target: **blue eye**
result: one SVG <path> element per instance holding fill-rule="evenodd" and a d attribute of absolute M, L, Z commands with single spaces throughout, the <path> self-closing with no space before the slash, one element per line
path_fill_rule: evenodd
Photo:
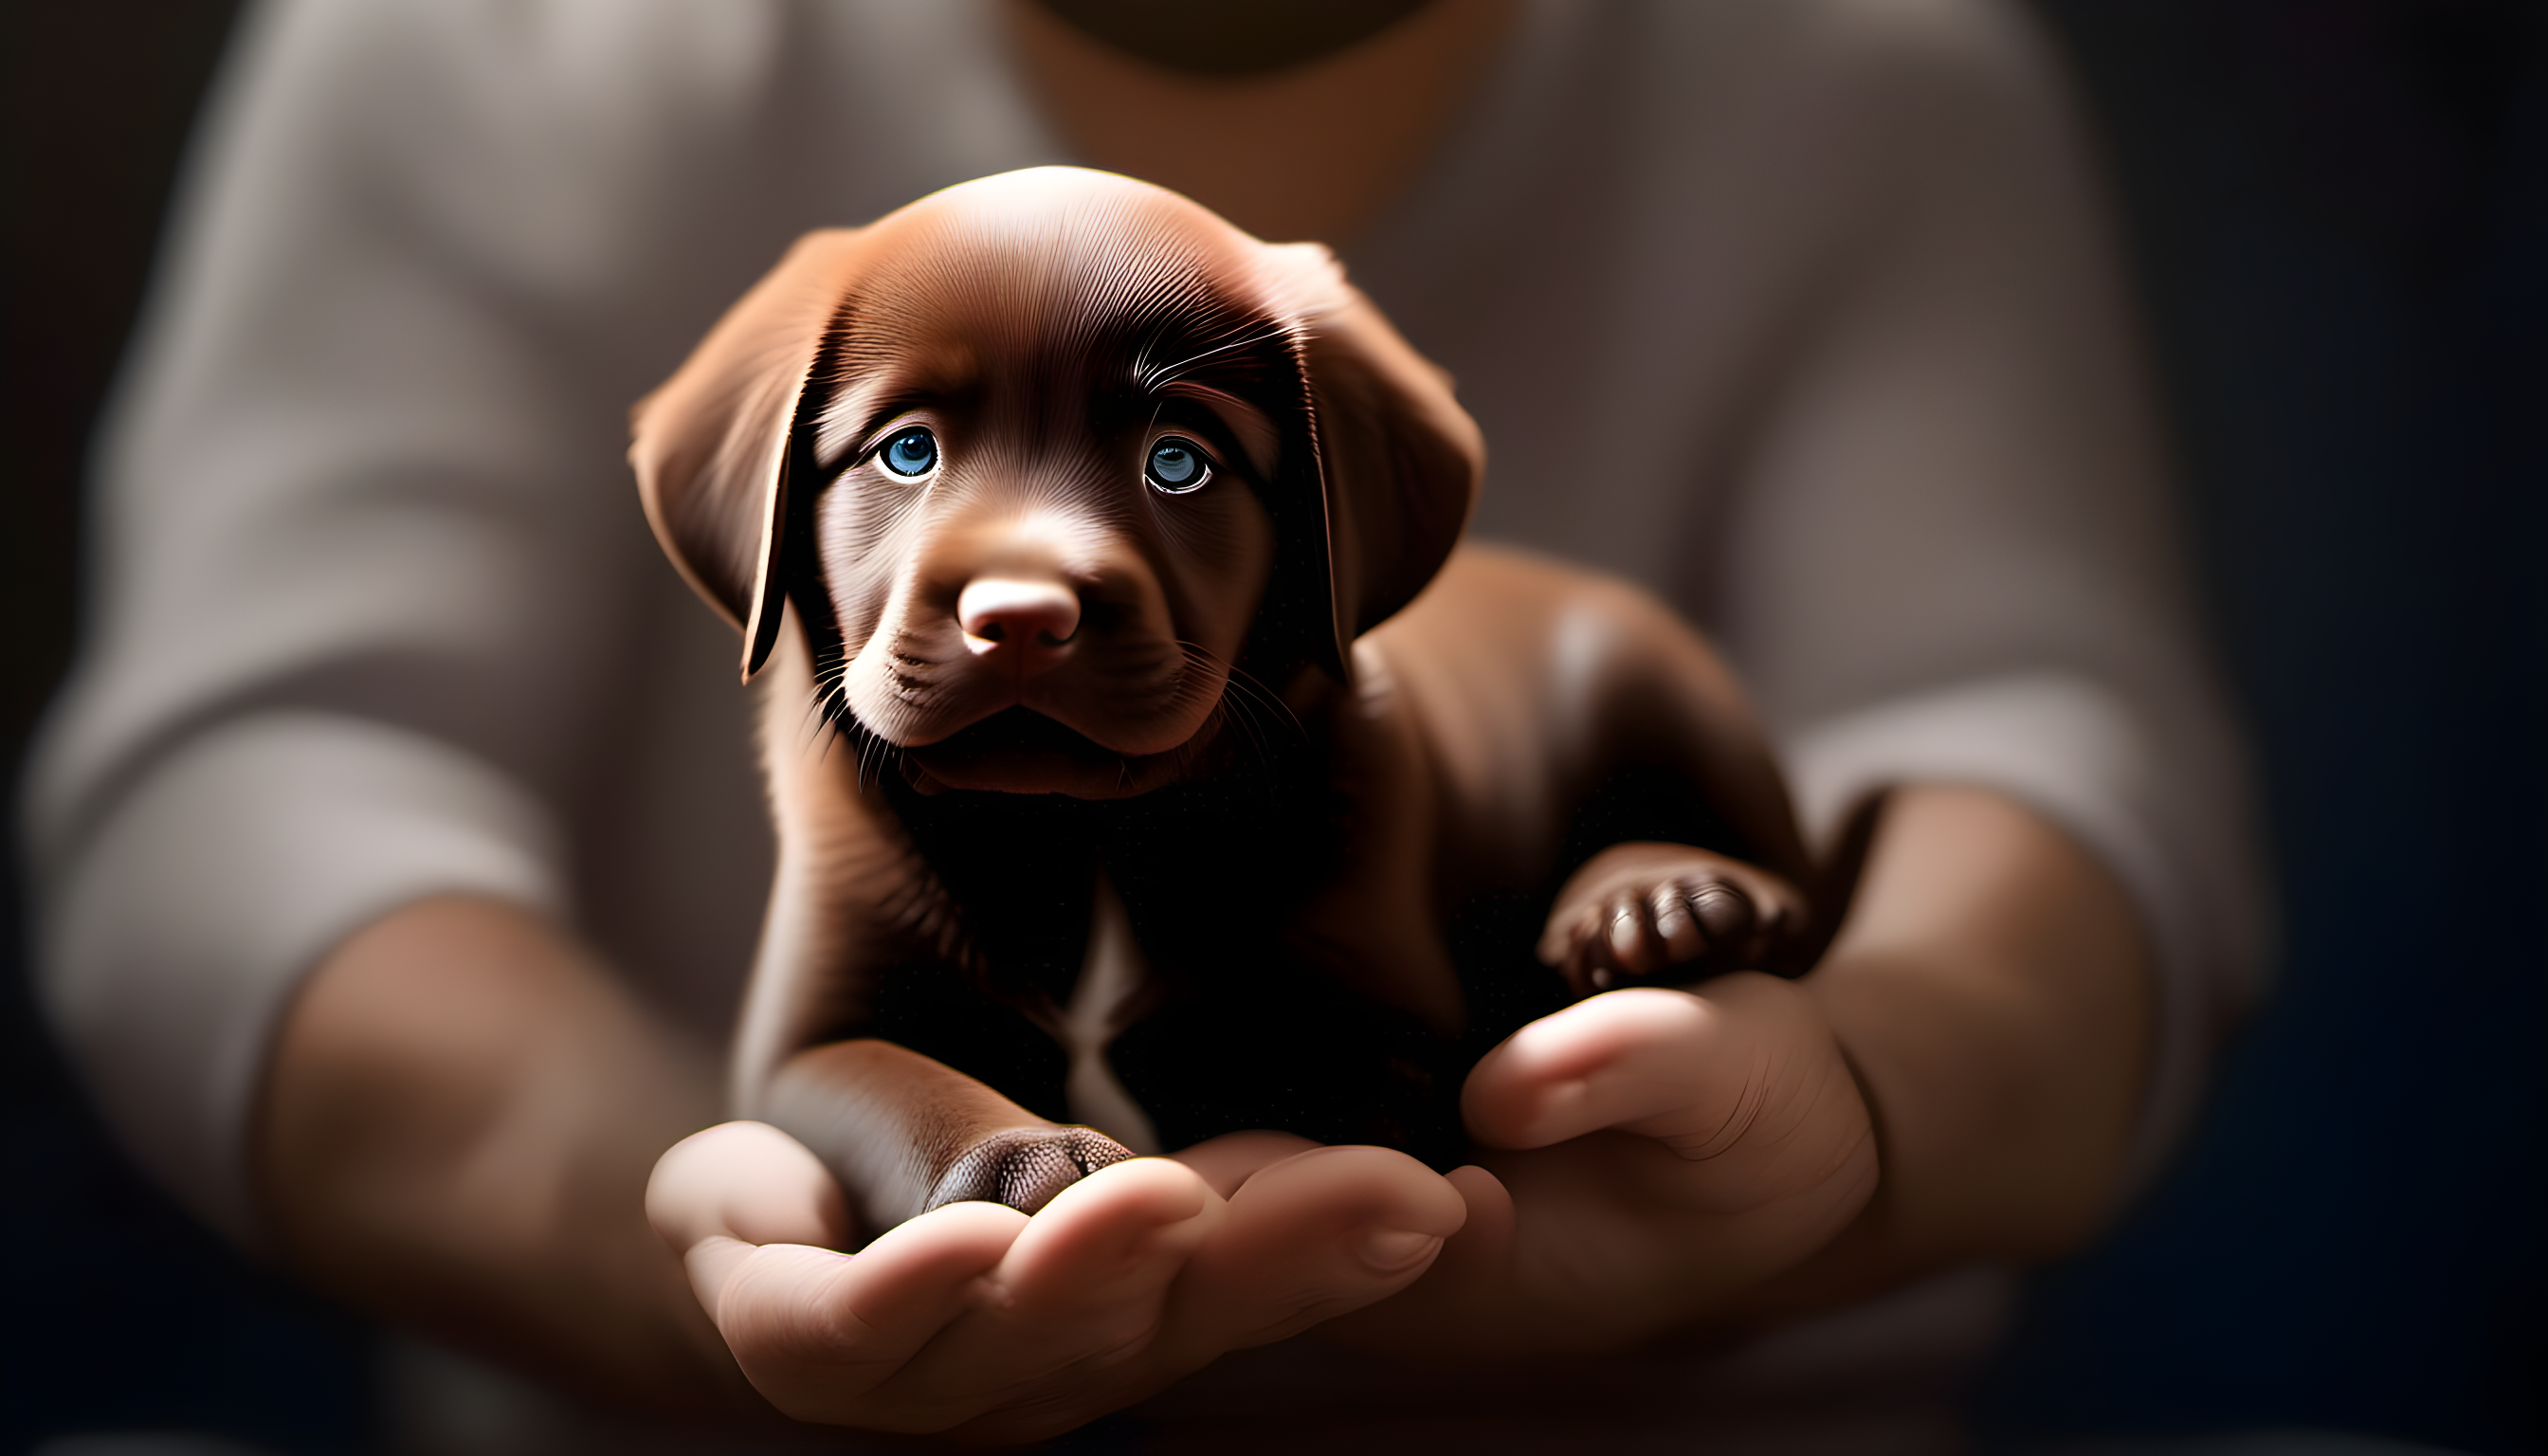
<path fill-rule="evenodd" d="M 1164 436 L 1152 444 L 1147 461 L 1146 475 L 1153 488 L 1165 494 L 1185 494 L 1200 488 L 1213 477 L 1210 461 L 1193 441 L 1177 436 Z"/>
<path fill-rule="evenodd" d="M 899 476 L 916 477 L 928 473 L 938 462 L 937 442 L 932 432 L 924 428 L 911 428 L 898 433 L 887 442 L 879 453 L 888 470 Z"/>

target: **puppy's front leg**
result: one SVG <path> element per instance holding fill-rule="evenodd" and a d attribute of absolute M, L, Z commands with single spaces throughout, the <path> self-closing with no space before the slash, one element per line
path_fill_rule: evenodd
<path fill-rule="evenodd" d="M 842 1183 L 869 1237 L 947 1203 L 986 1199 L 1032 1214 L 1080 1177 L 1134 1154 L 1100 1133 L 1048 1123 L 952 1067 L 894 1044 L 854 1035 L 864 1024 L 871 967 L 904 958 L 956 958 L 955 928 L 907 840 L 876 797 L 861 791 L 858 756 L 841 748 L 805 707 L 816 700 L 810 657 L 791 609 L 765 680 L 762 745 L 778 850 L 773 893 L 734 1049 L 732 1102 L 737 1115 L 774 1124 L 811 1149 Z"/>
<path fill-rule="evenodd" d="M 813 1150 L 848 1189 L 867 1232 L 874 1233 L 946 1204 L 974 1200 L 998 1203 L 1032 1215 L 1080 1178 L 1136 1154 L 1088 1128 L 1055 1125 L 1032 1114 L 976 1080 L 905 1047 L 877 1040 L 852 1040 L 809 1048 L 785 1060 L 769 1085 L 760 1115 Z"/>

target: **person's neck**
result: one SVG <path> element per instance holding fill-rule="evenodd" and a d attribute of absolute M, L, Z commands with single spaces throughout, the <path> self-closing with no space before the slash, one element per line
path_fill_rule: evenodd
<path fill-rule="evenodd" d="M 1033 0 L 1009 0 L 1004 9 L 1019 63 L 1065 142 L 1087 163 L 1158 183 L 1186 195 L 1260 237 L 1347 243 L 1362 233 L 1413 180 L 1510 30 L 1518 0 L 1441 0 L 1367 40 L 1300 65 L 1261 76 L 1214 76 L 1182 72 L 1139 59 L 1069 25 Z"/>

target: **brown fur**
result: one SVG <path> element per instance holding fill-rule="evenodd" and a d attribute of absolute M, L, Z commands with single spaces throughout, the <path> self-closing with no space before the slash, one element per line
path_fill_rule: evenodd
<path fill-rule="evenodd" d="M 780 862 L 735 1056 L 737 1110 L 786 1128 L 839 1172 L 872 1230 L 957 1197 L 989 1197 L 1032 1209 L 1124 1148 L 1064 1121 L 1082 1077 L 1057 1041 L 1114 926 L 1129 927 L 1139 983 L 1108 1023 L 1107 1066 L 1169 1145 L 1255 1125 L 1458 1160 L 1458 1081 L 1493 1042 L 1569 998 L 1643 975 L 1683 981 L 1740 966 L 1800 970 L 1823 939 L 1803 889 L 1834 895 L 1807 857 L 1771 759 L 1730 677 L 1693 633 L 1632 589 L 1515 554 L 1454 545 L 1484 467 L 1480 436 L 1449 389 L 1314 246 L 1266 246 L 1172 194 L 1103 174 L 1046 168 L 954 188 L 864 228 L 804 238 L 637 411 L 632 459 L 656 533 L 688 581 L 744 630 L 746 677 L 767 668 L 763 742 Z M 1148 453 L 1167 434 L 1201 446 L 1214 478 L 1185 495 L 1146 480 Z M 932 432 L 936 465 L 910 480 L 889 469 L 882 447 L 912 427 Z"/>

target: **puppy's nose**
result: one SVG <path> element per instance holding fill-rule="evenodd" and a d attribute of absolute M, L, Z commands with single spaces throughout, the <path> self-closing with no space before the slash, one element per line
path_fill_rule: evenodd
<path fill-rule="evenodd" d="M 1065 645 L 1079 628 L 1080 606 L 1075 592 L 1057 582 L 986 578 L 972 581 L 960 592 L 956 614 L 970 650 L 979 655 L 1007 645 L 1026 655 Z"/>

